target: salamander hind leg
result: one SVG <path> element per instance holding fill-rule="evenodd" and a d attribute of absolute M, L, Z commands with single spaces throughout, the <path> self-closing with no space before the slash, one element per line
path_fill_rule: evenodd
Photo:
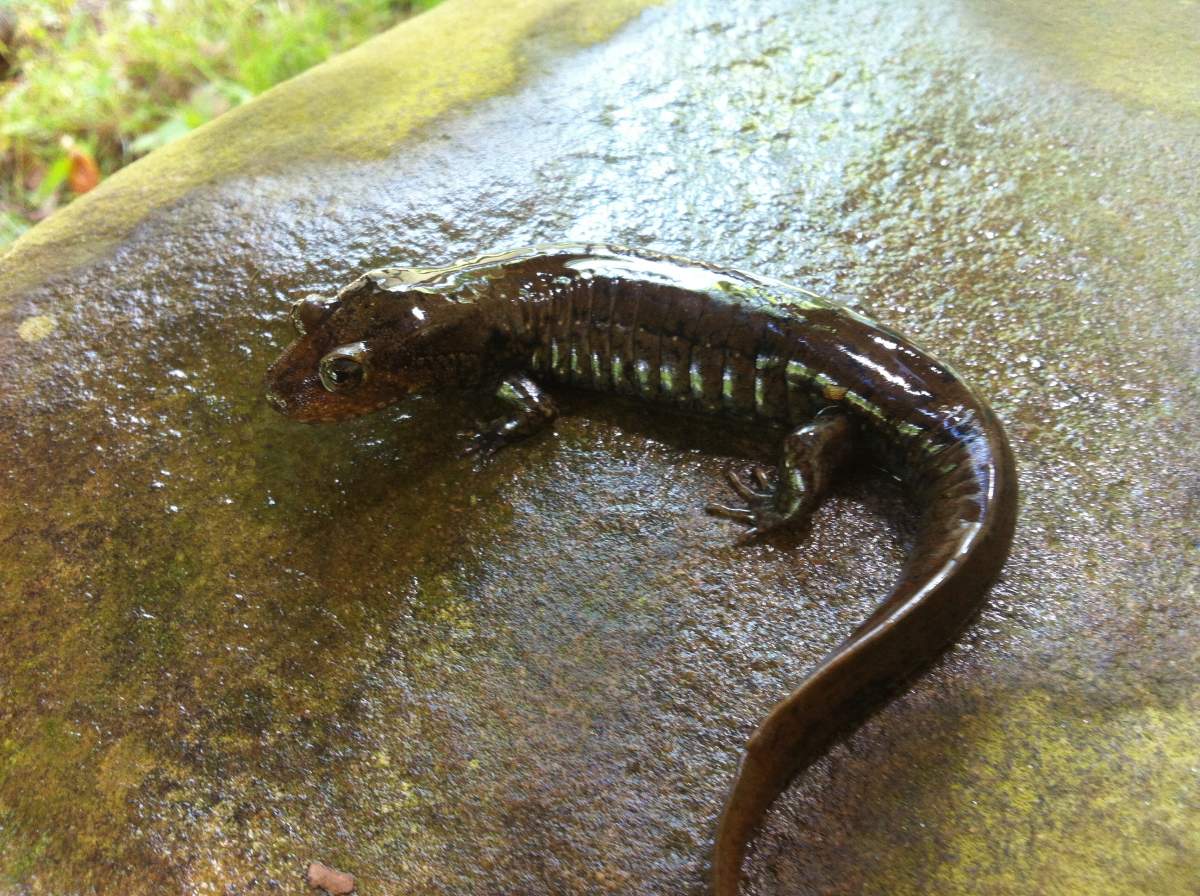
<path fill-rule="evenodd" d="M 747 503 L 739 507 L 717 504 L 706 505 L 707 513 L 741 522 L 749 527 L 739 541 L 744 543 L 770 532 L 802 522 L 810 515 L 826 492 L 837 469 L 849 455 L 852 439 L 852 423 L 843 413 L 828 413 L 792 432 L 785 438 L 777 480 L 773 485 L 761 467 L 754 470 L 754 485 L 732 470 L 728 475 L 732 489 Z"/>
<path fill-rule="evenodd" d="M 502 381 L 495 396 L 512 411 L 511 415 L 499 417 L 480 427 L 477 432 L 470 434 L 463 454 L 487 457 L 509 444 L 532 435 L 549 425 L 557 417 L 557 409 L 550 397 L 532 380 L 522 375 L 513 375 Z"/>

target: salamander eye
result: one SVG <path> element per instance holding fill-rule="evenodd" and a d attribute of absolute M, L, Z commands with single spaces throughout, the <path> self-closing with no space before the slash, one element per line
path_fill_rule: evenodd
<path fill-rule="evenodd" d="M 317 295 L 309 295 L 293 303 L 290 312 L 291 319 L 298 334 L 302 336 L 321 323 L 337 306 L 337 300 L 327 299 Z"/>
<path fill-rule="evenodd" d="M 324 388 L 330 392 L 343 392 L 351 390 L 363 382 L 367 377 L 368 369 L 366 356 L 368 351 L 362 342 L 340 347 L 329 353 L 322 358 L 319 365 L 319 377 Z"/>

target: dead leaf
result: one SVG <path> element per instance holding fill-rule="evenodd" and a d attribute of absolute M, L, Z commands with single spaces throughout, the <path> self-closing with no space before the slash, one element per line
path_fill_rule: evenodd
<path fill-rule="evenodd" d="M 69 187 L 74 194 L 80 195 L 89 191 L 97 185 L 101 178 L 98 166 L 94 158 L 84 148 L 73 146 L 68 150 L 70 159 L 70 168 L 67 180 Z"/>
<path fill-rule="evenodd" d="M 354 891 L 356 882 L 354 875 L 349 873 L 338 871 L 318 862 L 312 862 L 308 867 L 306 875 L 306 881 L 309 887 L 315 889 L 322 889 L 333 896 L 346 896 Z"/>

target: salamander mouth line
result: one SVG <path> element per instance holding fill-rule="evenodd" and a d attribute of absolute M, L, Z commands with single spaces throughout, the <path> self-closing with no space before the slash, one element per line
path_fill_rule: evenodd
<path fill-rule="evenodd" d="M 298 421 L 307 424 L 313 424 L 339 422 L 359 416 L 363 416 L 380 411 L 401 401 L 403 397 L 395 397 L 381 400 L 372 404 L 354 408 L 350 411 L 342 413 L 333 412 L 324 414 L 306 416 Z"/>

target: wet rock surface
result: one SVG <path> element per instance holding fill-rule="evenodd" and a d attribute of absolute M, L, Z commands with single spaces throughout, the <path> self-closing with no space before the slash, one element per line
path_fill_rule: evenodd
<path fill-rule="evenodd" d="M 1197 423 L 1200 203 L 1197 105 L 1186 83 L 1137 92 L 1136 71 L 1100 78 L 1085 46 L 1016 39 L 1046 26 L 1020 5 L 840 2 L 825 4 L 683 2 L 650 9 L 588 49 L 554 38 L 579 10 L 551 5 L 508 36 L 503 95 L 466 94 L 431 118 L 392 98 L 379 117 L 419 121 L 405 133 L 384 130 L 371 157 L 336 139 L 339 117 L 292 121 L 277 96 L 171 150 L 182 161 L 228 134 L 327 128 L 318 151 L 282 168 L 232 159 L 153 201 L 155 164 L 136 165 L 0 261 L 0 458 L 0 893 L 304 892 L 309 860 L 354 873 L 360 893 L 701 893 L 713 824 L 745 738 L 761 715 L 866 613 L 899 568 L 911 521 L 890 483 L 866 473 L 845 483 L 804 535 L 735 548 L 736 527 L 702 515 L 731 460 L 774 454 L 766 435 L 647 414 L 637 405 L 571 393 L 555 434 L 506 451 L 480 470 L 455 457 L 456 435 L 480 410 L 465 400 L 422 400 L 343 426 L 299 427 L 276 416 L 261 397 L 261 373 L 290 336 L 286 303 L 384 262 L 441 262 L 495 247 L 587 238 L 642 245 L 769 273 L 859 304 L 955 364 L 1006 420 L 1021 469 L 1022 511 L 1013 555 L 981 618 L 935 669 L 794 785 L 776 807 L 754 853 L 750 893 L 1190 893 L 1198 874 Z M 365 56 L 308 76 L 349 107 L 372 103 L 371 84 L 346 75 L 403 58 L 406 26 Z M 1187 30 L 1104 6 L 1135 60 L 1177 52 Z M 471 64 L 469 48 L 440 60 L 443 81 Z M 90 247 L 88 221 L 125 221 Z M 453 1 L 444 16 L 498 14 Z M 441 25 L 412 32 L 426 54 Z M 602 34 L 631 9 L 613 4 Z"/>

